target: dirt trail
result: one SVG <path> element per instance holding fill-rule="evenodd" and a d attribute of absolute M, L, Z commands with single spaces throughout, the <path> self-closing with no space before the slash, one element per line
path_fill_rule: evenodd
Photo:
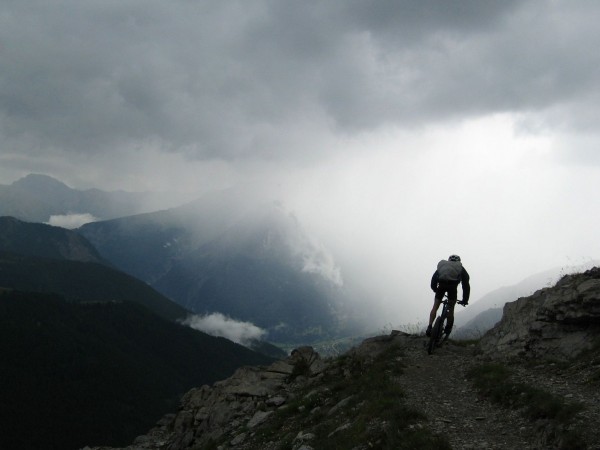
<path fill-rule="evenodd" d="M 431 355 L 427 354 L 423 340 L 416 340 L 415 345 L 406 348 L 406 370 L 400 381 L 407 395 L 409 403 L 415 405 L 422 410 L 429 419 L 429 425 L 434 431 L 446 435 L 453 449 L 534 449 L 543 448 L 536 443 L 537 435 L 533 425 L 516 411 L 501 408 L 481 399 L 464 376 L 471 366 L 482 363 L 474 358 L 472 349 L 458 346 L 448 343 Z"/>

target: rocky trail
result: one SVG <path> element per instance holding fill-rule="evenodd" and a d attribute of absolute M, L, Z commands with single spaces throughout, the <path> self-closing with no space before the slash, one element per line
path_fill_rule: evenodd
<path fill-rule="evenodd" d="M 429 420 L 429 426 L 437 433 L 445 435 L 454 449 L 527 449 L 540 448 L 536 443 L 536 434 L 533 425 L 515 411 L 510 411 L 500 408 L 481 398 L 466 378 L 466 372 L 475 365 L 482 363 L 473 356 L 472 349 L 448 343 L 429 356 L 424 348 L 420 339 L 412 346 L 406 348 L 405 370 L 400 382 L 407 396 L 408 402 L 422 409 Z"/>
<path fill-rule="evenodd" d="M 575 402 L 582 405 L 582 410 L 577 414 L 575 424 L 578 428 L 591 449 L 600 450 L 600 390 L 597 383 L 590 383 L 590 380 L 600 367 L 600 360 L 591 358 L 578 363 L 569 365 L 550 362 L 541 362 L 533 367 L 518 365 L 513 367 L 519 379 L 524 383 L 538 387 L 570 402 Z"/>
<path fill-rule="evenodd" d="M 450 342 L 429 356 L 422 346 L 422 341 L 406 347 L 404 375 L 399 380 L 410 404 L 417 405 L 428 418 L 428 425 L 434 432 L 442 434 L 448 439 L 453 449 L 542 449 L 555 448 L 548 441 L 547 423 L 543 421 L 531 422 L 520 411 L 500 407 L 481 396 L 466 377 L 467 372 L 473 367 L 484 363 L 484 358 L 474 355 L 473 348 L 456 345 Z M 597 425 L 600 421 L 600 393 L 597 387 L 589 383 L 589 374 L 577 367 L 565 368 L 555 363 L 540 363 L 534 367 L 529 364 L 512 362 L 509 367 L 514 373 L 515 381 L 539 388 L 569 402 L 578 402 L 584 407 L 576 416 L 575 425 L 583 436 L 590 449 L 600 449 L 600 431 Z"/>

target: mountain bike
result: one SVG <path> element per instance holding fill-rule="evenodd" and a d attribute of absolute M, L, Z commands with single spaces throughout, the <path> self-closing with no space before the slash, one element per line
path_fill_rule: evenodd
<path fill-rule="evenodd" d="M 448 335 L 444 335 L 444 330 L 446 325 L 449 307 L 448 303 L 449 300 L 446 294 L 441 302 L 443 306 L 441 314 L 436 319 L 432 328 L 431 335 L 428 342 L 427 347 L 428 354 L 432 354 L 435 348 L 442 345 L 448 337 Z M 465 306 L 462 300 L 456 302 L 459 304 Z"/>

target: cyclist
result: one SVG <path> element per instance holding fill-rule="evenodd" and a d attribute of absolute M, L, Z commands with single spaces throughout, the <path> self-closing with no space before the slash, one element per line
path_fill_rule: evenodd
<path fill-rule="evenodd" d="M 450 333 L 452 329 L 454 321 L 454 308 L 457 301 L 457 290 L 458 284 L 462 284 L 463 299 L 460 303 L 467 306 L 470 294 L 469 274 L 462 265 L 459 255 L 452 255 L 446 260 L 442 260 L 438 263 L 437 268 L 431 280 L 431 287 L 435 294 L 433 307 L 430 314 L 429 320 L 429 324 L 426 331 L 427 336 L 431 336 L 432 324 L 435 319 L 438 309 L 445 294 L 448 294 L 448 315 L 446 327 L 444 331 L 447 337 Z"/>

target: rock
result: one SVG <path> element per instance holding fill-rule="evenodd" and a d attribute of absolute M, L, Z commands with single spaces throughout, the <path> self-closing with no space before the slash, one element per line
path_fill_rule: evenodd
<path fill-rule="evenodd" d="M 351 427 L 351 423 L 345 423 L 345 424 L 339 427 L 329 434 L 328 437 L 330 438 L 336 434 L 340 432 L 344 431 L 350 428 Z"/>
<path fill-rule="evenodd" d="M 294 366 L 293 374 L 304 376 L 315 376 L 321 374 L 327 366 L 321 358 L 319 354 L 313 350 L 313 347 L 305 346 L 292 350 L 290 361 Z"/>
<path fill-rule="evenodd" d="M 314 440 L 316 436 L 314 433 L 305 433 L 301 431 L 300 431 L 295 438 L 294 441 L 307 441 Z"/>
<path fill-rule="evenodd" d="M 405 345 L 416 337 L 394 329 L 389 335 L 383 335 L 365 339 L 360 346 L 351 349 L 348 353 L 351 355 L 372 359 L 379 355 L 383 351 L 389 348 L 390 345 Z"/>
<path fill-rule="evenodd" d="M 266 405 L 271 406 L 277 406 L 277 407 L 282 405 L 286 402 L 286 398 L 282 396 L 275 396 L 270 398 L 265 401 Z"/>
<path fill-rule="evenodd" d="M 270 415 L 273 414 L 273 411 L 257 411 L 247 424 L 247 427 L 251 429 L 264 422 L 265 422 Z"/>
<path fill-rule="evenodd" d="M 230 443 L 232 446 L 236 446 L 242 444 L 246 438 L 246 433 L 242 433 L 238 435 L 235 438 L 230 441 Z"/>
<path fill-rule="evenodd" d="M 327 414 L 329 416 L 336 414 L 339 410 L 347 405 L 354 397 L 355 396 L 350 396 L 346 398 L 337 403 L 336 405 L 331 408 Z"/>
<path fill-rule="evenodd" d="M 484 355 L 493 358 L 522 357 L 567 360 L 590 348 L 594 338 L 600 332 L 600 270 L 595 268 L 582 274 L 566 275 L 554 287 L 541 289 L 530 296 L 521 298 L 504 306 L 502 320 L 492 329 L 485 334 L 479 344 Z"/>

